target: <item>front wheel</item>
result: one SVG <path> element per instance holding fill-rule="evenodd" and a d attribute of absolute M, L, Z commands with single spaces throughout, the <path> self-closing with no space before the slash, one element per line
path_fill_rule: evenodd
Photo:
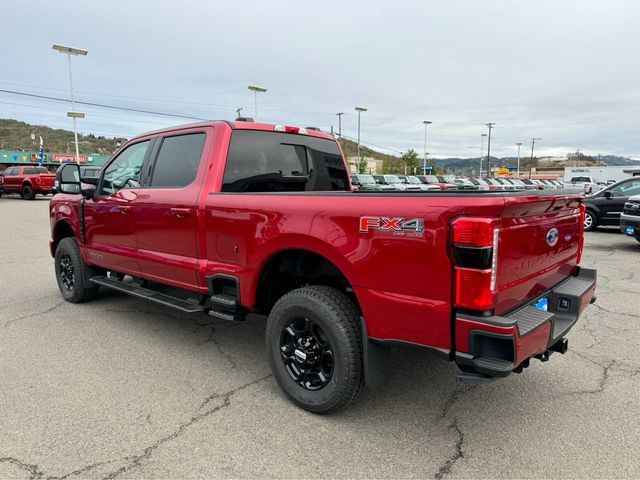
<path fill-rule="evenodd" d="M 95 285 L 90 282 L 90 277 L 102 274 L 100 269 L 94 267 L 90 267 L 85 264 L 77 242 L 74 238 L 64 238 L 59 243 L 56 249 L 55 256 L 55 273 L 60 292 L 65 300 L 72 303 L 81 303 L 95 298 L 99 292 L 99 286 Z"/>
<path fill-rule="evenodd" d="M 597 218 L 593 212 L 589 210 L 587 210 L 585 215 L 584 224 L 584 231 L 592 231 L 596 229 L 598 224 Z"/>
<path fill-rule="evenodd" d="M 323 414 L 339 411 L 354 401 L 363 388 L 363 372 L 362 343 L 358 312 L 354 304 L 347 296 L 335 289 L 324 286 L 309 286 L 291 291 L 280 298 L 273 308 L 268 318 L 266 328 L 266 346 L 272 370 L 276 381 L 293 402 L 304 409 L 314 413 Z"/>

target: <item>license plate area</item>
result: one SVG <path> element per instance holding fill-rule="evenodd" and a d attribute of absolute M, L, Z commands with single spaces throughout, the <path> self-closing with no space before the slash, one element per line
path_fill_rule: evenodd
<path fill-rule="evenodd" d="M 548 297 L 544 297 L 540 299 L 535 303 L 533 305 L 536 309 L 547 312 L 549 303 Z"/>

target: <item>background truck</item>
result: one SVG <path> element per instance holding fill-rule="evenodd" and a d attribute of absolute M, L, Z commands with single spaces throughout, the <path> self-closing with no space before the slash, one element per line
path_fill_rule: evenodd
<path fill-rule="evenodd" d="M 352 192 L 347 167 L 334 137 L 312 129 L 245 122 L 218 121 L 160 130 L 134 138 L 118 151 L 95 178 L 81 179 L 78 165 L 67 165 L 58 171 L 59 192 L 50 203 L 51 234 L 50 247 L 61 296 L 73 303 L 95 298 L 102 286 L 190 313 L 204 313 L 225 321 L 242 321 L 249 312 L 266 315 L 266 351 L 277 383 L 296 404 L 317 414 L 336 411 L 351 403 L 365 386 L 378 386 L 387 374 L 390 346 L 419 346 L 459 365 L 461 381 L 484 382 L 524 370 L 532 358 L 547 360 L 551 352 L 566 352 L 568 331 L 594 297 L 596 271 L 579 267 L 583 246 L 583 210 L 580 196 L 551 192 Z"/>
<path fill-rule="evenodd" d="M 0 195 L 4 193 L 19 193 L 24 199 L 31 200 L 35 199 L 36 194 L 49 195 L 52 191 L 55 180 L 55 174 L 51 174 L 45 167 L 37 166 L 13 166 L 4 170 L 0 175 Z"/>

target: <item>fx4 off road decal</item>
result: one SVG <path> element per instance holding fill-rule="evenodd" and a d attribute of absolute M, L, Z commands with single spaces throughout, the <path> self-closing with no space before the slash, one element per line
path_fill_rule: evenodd
<path fill-rule="evenodd" d="M 364 216 L 360 218 L 360 225 L 359 232 L 366 233 L 375 230 L 382 232 L 389 232 L 396 236 L 407 236 L 420 237 L 424 236 L 424 221 L 420 218 L 406 219 L 399 217 L 386 217 Z"/>

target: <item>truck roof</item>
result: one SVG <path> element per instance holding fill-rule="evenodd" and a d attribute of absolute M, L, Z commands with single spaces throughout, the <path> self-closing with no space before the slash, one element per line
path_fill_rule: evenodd
<path fill-rule="evenodd" d="M 282 128 L 291 128 L 304 130 L 305 134 L 309 136 L 331 140 L 336 140 L 331 134 L 319 130 L 314 127 L 303 127 L 291 125 L 279 125 L 264 123 L 245 121 L 211 120 L 212 121 L 198 122 L 189 124 L 174 126 L 148 132 L 138 135 L 134 138 L 151 135 L 155 135 L 173 132 L 185 129 L 226 124 L 233 130 L 278 131 L 275 127 Z"/>

